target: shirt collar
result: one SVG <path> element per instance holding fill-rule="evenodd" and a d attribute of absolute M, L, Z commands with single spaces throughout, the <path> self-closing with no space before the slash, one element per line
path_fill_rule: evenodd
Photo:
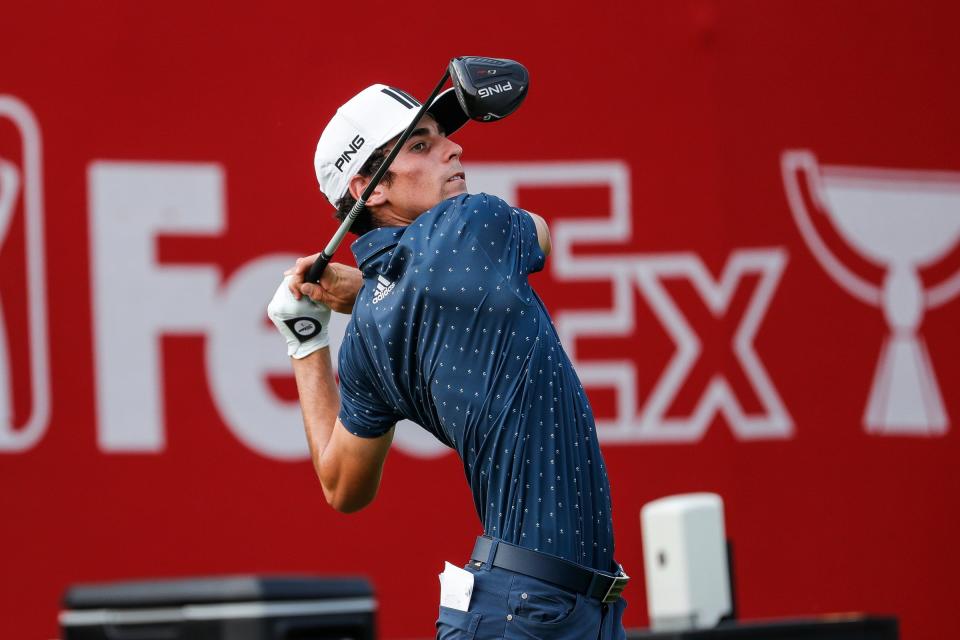
<path fill-rule="evenodd" d="M 351 248 L 359 268 L 363 267 L 364 263 L 379 254 L 397 245 L 408 227 L 379 227 L 368 232 L 353 242 Z"/>

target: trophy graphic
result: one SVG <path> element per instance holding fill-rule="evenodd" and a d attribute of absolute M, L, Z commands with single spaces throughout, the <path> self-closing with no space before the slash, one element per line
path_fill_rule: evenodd
<path fill-rule="evenodd" d="M 949 423 L 925 340 L 918 333 L 925 311 L 944 304 L 960 293 L 960 270 L 936 286 L 925 289 L 918 271 L 938 262 L 960 242 L 960 173 L 914 171 L 818 165 L 815 155 L 807 150 L 792 150 L 782 153 L 781 169 L 790 209 L 803 238 L 822 267 L 847 293 L 868 304 L 882 308 L 889 330 L 882 345 L 864 415 L 864 426 L 868 432 L 889 435 L 932 436 L 945 434 Z M 873 283 L 854 272 L 827 246 L 814 223 L 815 214 L 825 214 L 834 229 L 853 250 L 886 272 L 882 284 Z"/>

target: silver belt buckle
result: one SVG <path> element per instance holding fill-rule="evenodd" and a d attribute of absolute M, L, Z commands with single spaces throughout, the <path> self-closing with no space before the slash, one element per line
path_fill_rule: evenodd
<path fill-rule="evenodd" d="M 620 575 L 615 577 L 606 593 L 602 599 L 602 602 L 607 604 L 616 602 L 620 597 L 622 592 L 631 578 L 620 568 Z"/>

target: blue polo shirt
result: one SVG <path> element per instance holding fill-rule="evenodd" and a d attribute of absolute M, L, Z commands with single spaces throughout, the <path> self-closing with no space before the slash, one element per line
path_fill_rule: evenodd
<path fill-rule="evenodd" d="M 362 437 L 381 437 L 403 418 L 416 422 L 459 454 L 485 534 L 602 570 L 611 570 L 614 550 L 609 485 L 586 394 L 560 342 L 546 308 L 528 282 L 528 275 L 543 268 L 545 260 L 531 215 L 491 195 L 464 195 L 446 200 L 421 215 L 410 226 L 373 229 L 351 245 L 364 279 L 339 354 L 341 406 L 339 418 L 349 432 Z"/>

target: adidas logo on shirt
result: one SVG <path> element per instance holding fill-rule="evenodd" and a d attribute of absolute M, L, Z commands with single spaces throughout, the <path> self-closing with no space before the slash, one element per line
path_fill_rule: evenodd
<path fill-rule="evenodd" d="M 372 300 L 374 304 L 378 303 L 384 298 L 392 292 L 395 286 L 395 283 L 391 282 L 382 276 L 378 275 L 377 277 L 378 281 L 376 286 L 376 290 Z"/>

